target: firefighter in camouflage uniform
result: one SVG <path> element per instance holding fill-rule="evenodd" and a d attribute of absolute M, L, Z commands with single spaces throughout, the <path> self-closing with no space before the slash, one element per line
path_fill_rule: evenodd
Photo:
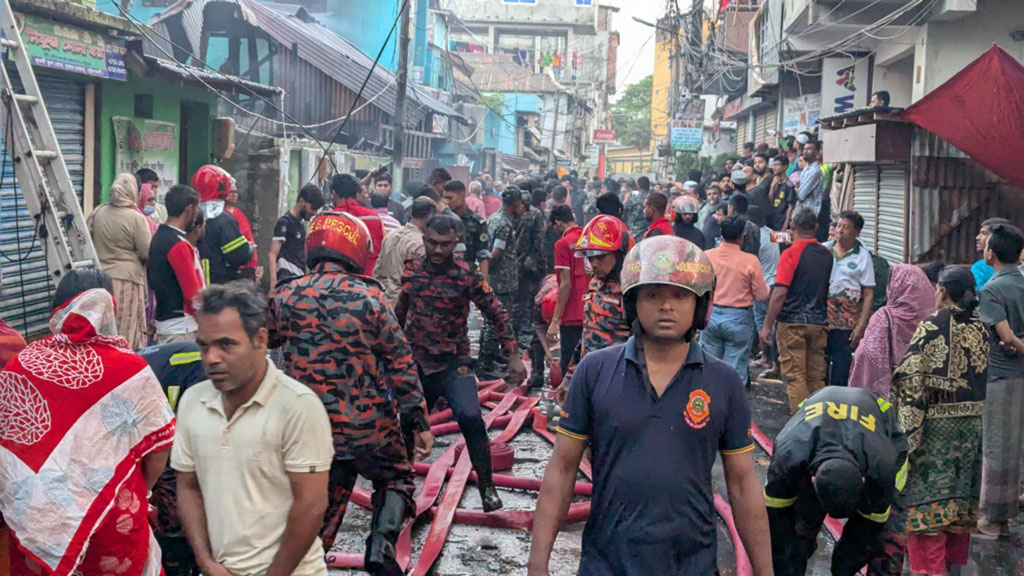
<path fill-rule="evenodd" d="M 470 209 L 466 203 L 466 185 L 459 180 L 451 180 L 444 185 L 443 199 L 450 212 L 461 220 L 462 226 L 459 243 L 456 250 L 469 265 L 471 271 L 479 271 L 485 279 L 489 274 L 490 242 L 487 223 L 479 216 Z"/>
<path fill-rule="evenodd" d="M 650 194 L 650 180 L 646 176 L 642 176 L 636 180 L 640 190 L 635 191 L 624 200 L 622 220 L 626 225 L 632 237 L 642 239 L 649 228 L 650 222 L 645 218 L 644 211 L 644 207 L 647 199 Z"/>
<path fill-rule="evenodd" d="M 467 326 L 470 302 L 474 303 L 494 328 L 496 340 L 500 341 L 508 362 L 511 385 L 517 385 L 523 381 L 526 371 L 518 352 L 516 341 L 506 312 L 488 283 L 477 273 L 472 273 L 467 263 L 453 256 L 462 224 L 452 216 L 438 214 L 428 221 L 424 235 L 425 256 L 407 259 L 400 296 L 394 312 L 409 338 L 429 408 L 443 395 L 452 410 L 465 439 L 470 458 L 478 477 L 477 484 L 486 513 L 501 508 L 502 503 L 493 482 L 489 442 L 478 399 L 476 380 L 473 373 Z"/>
<path fill-rule="evenodd" d="M 613 216 L 602 215 L 593 219 L 584 229 L 575 247 L 575 257 L 586 258 L 593 275 L 585 296 L 581 339 L 562 382 L 554 395 L 559 404 L 564 404 L 573 371 L 582 357 L 592 351 L 626 342 L 631 334 L 623 306 L 623 296 L 619 277 L 626 253 L 632 248 L 632 240 L 621 221 Z"/>
<path fill-rule="evenodd" d="M 515 315 L 517 294 L 519 287 L 519 263 L 517 249 L 518 245 L 515 230 L 517 221 L 524 212 L 525 206 L 520 189 L 514 186 L 510 186 L 502 192 L 502 209 L 492 215 L 487 221 L 488 231 L 491 241 L 489 283 L 509 318 L 509 328 L 513 333 L 514 339 L 517 325 Z M 499 353 L 499 344 L 494 323 L 486 318 L 480 337 L 479 356 L 476 374 L 483 380 L 496 380 L 506 376 L 506 368 L 504 360 Z"/>
<path fill-rule="evenodd" d="M 415 512 L 413 471 L 404 436 L 414 434 L 417 457 L 429 454 L 433 441 L 426 416 L 426 404 L 410 348 L 378 282 L 363 274 L 369 254 L 369 231 L 362 221 L 347 213 L 334 212 L 318 216 L 311 222 L 305 243 L 310 274 L 282 285 L 273 296 L 270 310 L 273 339 L 282 346 L 285 373 L 311 387 L 323 401 L 330 418 L 336 452 L 330 472 L 328 506 L 320 535 L 326 550 L 333 546 L 358 474 L 373 482 L 373 517 L 365 554 L 365 569 L 372 574 L 401 574 L 395 555 L 395 545 L 404 520 Z"/>

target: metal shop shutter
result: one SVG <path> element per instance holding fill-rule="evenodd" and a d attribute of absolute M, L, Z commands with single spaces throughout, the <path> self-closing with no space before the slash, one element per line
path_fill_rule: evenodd
<path fill-rule="evenodd" d="M 48 333 L 49 307 L 54 287 L 49 277 L 42 240 L 35 238 L 34 220 L 30 215 L 17 182 L 11 157 L 4 152 L 0 185 L 0 267 L 3 273 L 0 301 L 0 315 L 7 323 L 27 337 Z M 84 114 L 85 102 L 84 83 L 43 73 L 37 70 L 37 79 L 75 189 L 81 202 L 84 178 Z M 18 90 L 21 82 L 12 68 L 9 73 Z M 0 135 L 0 146 L 5 133 L 5 129 Z M 6 128 L 6 117 L 0 123 Z"/>
<path fill-rule="evenodd" d="M 878 247 L 877 253 L 888 260 L 892 265 L 906 262 L 906 236 L 905 232 L 907 225 L 906 195 L 907 169 L 905 164 L 899 164 L 894 166 L 884 166 L 879 168 L 878 202 L 877 223 Z"/>
<path fill-rule="evenodd" d="M 748 122 L 746 116 L 741 119 L 736 120 L 737 127 L 737 131 L 735 145 L 735 151 L 738 155 L 743 153 L 743 144 L 749 139 L 747 138 L 748 132 Z"/>
<path fill-rule="evenodd" d="M 877 207 L 877 201 L 878 169 L 873 165 L 857 165 L 854 169 L 854 194 L 853 207 L 863 218 L 865 223 L 860 236 L 861 241 L 871 250 L 877 253 L 877 230 L 878 226 Z"/>
<path fill-rule="evenodd" d="M 755 133 L 751 139 L 755 144 L 766 143 L 770 146 L 775 143 L 770 138 L 767 131 L 774 128 L 774 122 L 776 109 L 764 109 L 755 113 Z"/>

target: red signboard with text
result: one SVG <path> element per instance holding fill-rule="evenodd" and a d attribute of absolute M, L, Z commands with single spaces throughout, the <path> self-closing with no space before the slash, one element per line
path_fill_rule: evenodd
<path fill-rule="evenodd" d="M 595 129 L 593 132 L 593 143 L 599 144 L 606 143 L 614 143 L 615 141 L 616 135 L 614 130 L 609 130 Z"/>

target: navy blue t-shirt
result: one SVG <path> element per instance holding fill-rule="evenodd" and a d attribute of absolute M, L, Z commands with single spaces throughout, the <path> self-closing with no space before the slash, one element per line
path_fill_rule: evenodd
<path fill-rule="evenodd" d="M 703 354 L 700 345 L 692 344 L 683 367 L 659 398 L 645 376 L 641 349 L 633 336 L 626 343 L 586 354 L 574 373 L 558 431 L 572 438 L 589 439 L 593 455 L 594 486 L 591 512 L 585 528 L 579 573 L 589 576 L 684 576 L 713 574 L 716 569 L 717 540 L 711 474 L 717 453 L 732 454 L 752 451 L 749 408 L 742 383 L 734 370 L 722 361 Z"/>
<path fill-rule="evenodd" d="M 200 347 L 194 342 L 181 342 L 176 343 L 152 346 L 138 350 L 138 354 L 150 365 L 166 394 L 171 408 L 176 411 L 177 402 L 187 389 L 206 379 L 205 370 L 201 362 Z"/>

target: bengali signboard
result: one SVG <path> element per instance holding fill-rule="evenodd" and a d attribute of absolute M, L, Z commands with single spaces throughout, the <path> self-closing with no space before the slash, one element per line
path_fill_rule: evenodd
<path fill-rule="evenodd" d="M 142 168 L 149 168 L 156 172 L 160 179 L 158 187 L 158 199 L 162 204 L 164 193 L 179 181 L 178 169 L 179 159 L 177 144 L 177 128 L 173 123 L 125 117 L 112 117 L 115 141 L 115 173 L 134 173 Z"/>
<path fill-rule="evenodd" d="M 812 130 L 817 122 L 821 108 L 821 94 L 808 94 L 800 97 L 785 98 L 783 102 L 783 135 L 788 136 Z"/>
<path fill-rule="evenodd" d="M 33 65 L 99 78 L 126 81 L 127 75 L 124 60 L 125 48 L 123 40 L 111 38 L 99 33 L 90 31 L 31 15 L 16 14 L 16 23 L 21 32 L 23 43 Z"/>
<path fill-rule="evenodd" d="M 676 118 L 672 121 L 669 142 L 671 150 L 700 152 L 703 140 L 704 114 L 705 101 L 699 97 L 693 97 L 686 101 L 684 105 L 680 107 Z"/>
<path fill-rule="evenodd" d="M 592 141 L 597 144 L 604 143 L 614 143 L 616 138 L 616 134 L 614 130 L 594 129 Z"/>

